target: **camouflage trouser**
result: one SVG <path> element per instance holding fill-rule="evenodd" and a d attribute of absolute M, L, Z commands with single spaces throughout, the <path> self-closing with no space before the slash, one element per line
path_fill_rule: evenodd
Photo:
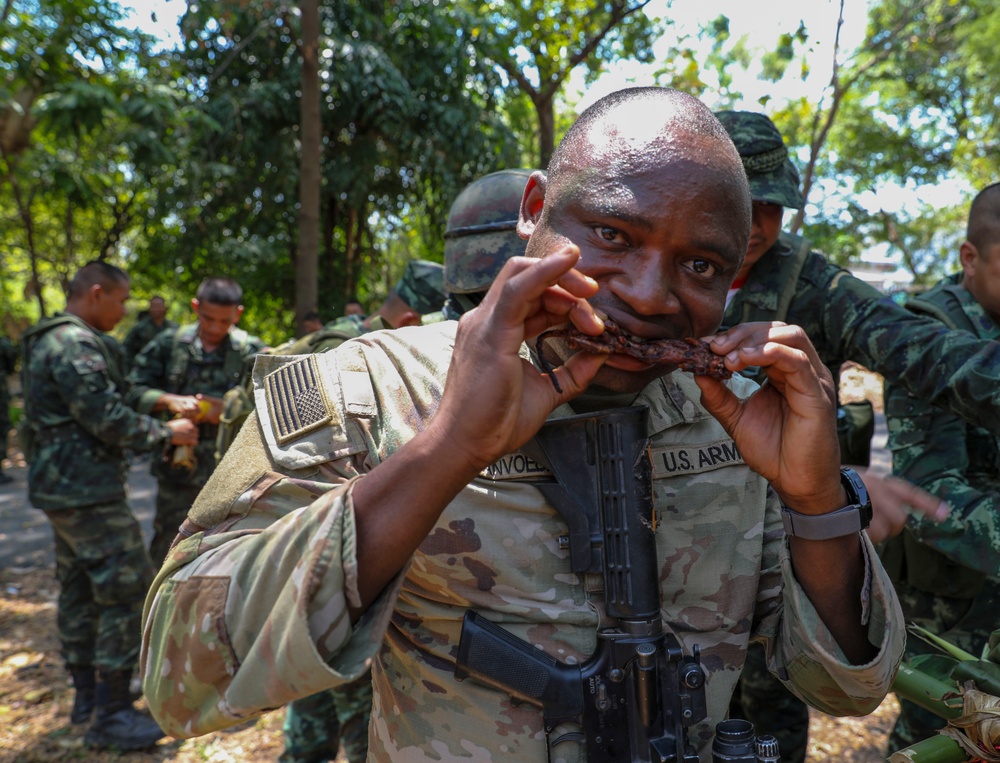
<path fill-rule="evenodd" d="M 156 509 L 153 527 L 154 532 L 149 551 L 154 567 L 158 569 L 165 559 L 170 547 L 196 498 L 201 489 L 202 485 L 179 484 L 159 479 L 156 500 Z"/>
<path fill-rule="evenodd" d="M 366 673 L 353 682 L 291 702 L 287 708 L 284 727 L 285 749 L 279 759 L 279 763 L 321 763 L 335 760 L 341 743 L 350 763 L 363 763 L 367 760 L 368 746 L 368 728 L 372 705 L 372 686 L 370 673 Z"/>
<path fill-rule="evenodd" d="M 67 664 L 98 667 L 110 671 L 132 669 L 137 663 L 140 645 L 141 615 L 145 595 L 153 579 L 154 571 L 146 550 L 138 521 L 125 501 L 79 508 L 46 512 L 55 534 L 56 574 L 60 585 L 57 622 L 63 657 Z"/>
<path fill-rule="evenodd" d="M 957 599 L 928 593 L 914 588 L 905 582 L 897 582 L 895 586 L 907 621 L 920 625 L 970 653 L 979 656 L 1000 621 L 1000 583 L 987 579 L 974 599 Z M 901 712 L 888 740 L 887 755 L 935 735 L 945 724 L 944 720 L 909 701 L 900 699 Z M 904 660 L 909 660 L 920 654 L 941 654 L 938 650 L 914 635 L 908 635 Z"/>
<path fill-rule="evenodd" d="M 793 694 L 767 669 L 764 648 L 760 644 L 751 643 L 748 649 L 744 669 L 734 691 L 729 710 L 729 717 L 745 719 L 753 723 L 757 734 L 772 734 L 778 739 L 782 763 L 803 763 L 806 756 L 809 725 L 809 711 L 807 705 Z"/>

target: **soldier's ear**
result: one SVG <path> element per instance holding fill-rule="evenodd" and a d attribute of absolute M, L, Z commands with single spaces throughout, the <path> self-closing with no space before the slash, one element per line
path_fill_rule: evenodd
<path fill-rule="evenodd" d="M 967 239 L 961 244 L 959 252 L 960 258 L 960 262 L 964 272 L 968 275 L 974 274 L 979 258 L 978 248 Z"/>
<path fill-rule="evenodd" d="M 196 298 L 192 298 L 190 303 L 192 311 L 197 315 L 198 311 L 198 308 L 200 304 L 199 300 Z"/>
<path fill-rule="evenodd" d="M 527 182 L 524 191 L 519 212 L 519 219 L 517 227 L 517 231 L 520 237 L 526 239 L 532 234 L 544 207 L 547 179 L 544 173 L 537 171 L 532 173 Z"/>

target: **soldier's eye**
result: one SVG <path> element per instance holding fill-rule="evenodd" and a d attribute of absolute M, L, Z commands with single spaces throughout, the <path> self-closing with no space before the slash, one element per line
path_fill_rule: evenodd
<path fill-rule="evenodd" d="M 689 266 L 691 270 L 700 275 L 705 275 L 709 276 L 714 275 L 717 271 L 716 265 L 704 259 L 696 259 L 691 261 Z"/>
<path fill-rule="evenodd" d="M 594 229 L 602 240 L 611 243 L 624 243 L 624 239 L 621 233 L 618 229 L 608 226 L 600 226 Z"/>

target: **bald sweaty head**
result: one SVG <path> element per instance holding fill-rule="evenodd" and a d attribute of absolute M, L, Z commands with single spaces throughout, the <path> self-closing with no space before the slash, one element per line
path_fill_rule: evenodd
<path fill-rule="evenodd" d="M 717 175 L 719 182 L 729 187 L 733 203 L 733 225 L 749 232 L 751 217 L 750 191 L 741 159 L 726 130 L 709 109 L 696 98 L 676 90 L 656 87 L 640 87 L 616 91 L 596 102 L 582 113 L 567 133 L 554 153 L 548 169 L 546 193 L 550 204 L 561 194 L 587 182 L 597 167 L 627 183 L 629 177 L 653 172 L 667 163 L 688 163 Z"/>

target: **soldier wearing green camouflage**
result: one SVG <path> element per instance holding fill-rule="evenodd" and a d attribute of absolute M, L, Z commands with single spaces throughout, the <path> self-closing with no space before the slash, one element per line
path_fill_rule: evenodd
<path fill-rule="evenodd" d="M 898 385 L 886 383 L 886 415 L 894 474 L 909 480 L 948 502 L 952 508 L 949 518 L 939 526 L 912 516 L 902 534 L 887 541 L 881 555 L 892 578 L 907 618 L 973 654 L 978 654 L 996 627 L 1000 601 L 1000 473 L 1000 440 L 996 433 L 918 400 Z M 952 328 L 966 330 L 984 340 L 1000 341 L 1000 183 L 985 188 L 972 202 L 966 238 L 959 250 L 962 271 L 944 279 L 928 292 L 909 299 L 906 306 L 915 313 L 933 318 Z M 934 735 L 946 722 L 909 701 L 901 700 L 901 713 L 889 739 L 888 754 Z M 934 651 L 918 638 L 908 639 L 907 657 Z"/>
<path fill-rule="evenodd" d="M 864 532 L 803 543 L 782 533 L 782 503 L 817 516 L 843 506 L 828 375 L 800 330 L 767 328 L 768 342 L 734 346 L 722 335 L 712 345 L 732 370 L 763 364 L 788 383 L 762 388 L 740 377 L 723 382 L 615 355 L 580 354 L 554 339 L 560 392 L 533 362 L 526 340 L 567 320 L 587 334 L 601 333 L 597 308 L 647 339 L 708 335 L 719 324 L 728 286 L 746 251 L 751 199 L 737 154 L 717 121 L 695 98 L 661 88 L 636 88 L 608 95 L 586 110 L 558 147 L 547 174 L 533 173 L 526 185 L 518 231 L 529 239 L 527 257 L 508 260 L 481 305 L 455 321 L 368 334 L 329 352 L 292 359 L 260 356 L 253 372 L 258 407 L 194 506 L 183 531 L 192 535 L 173 549 L 146 601 L 144 681 L 154 714 L 179 735 L 197 735 L 362 674 L 371 665 L 375 692 L 369 740 L 372 760 L 581 760 L 586 729 L 560 727 L 547 737 L 540 710 L 498 691 L 454 679 L 455 657 L 463 615 L 470 606 L 561 662 L 580 662 L 593 652 L 604 600 L 599 579 L 574 574 L 563 542 L 567 524 L 534 483 L 549 474 L 521 449 L 548 417 L 633 404 L 648 406 L 663 624 L 689 655 L 699 648 L 707 676 L 708 717 L 689 731 L 702 761 L 710 760 L 713 724 L 723 718 L 750 638 L 765 640 L 772 666 L 826 712 L 864 714 L 881 703 L 902 652 L 902 622 L 894 594 Z"/>
<path fill-rule="evenodd" d="M 11 482 L 13 478 L 3 473 L 3 461 L 6 457 L 7 449 L 7 439 L 11 424 L 9 411 L 10 405 L 10 398 L 8 384 L 8 376 L 14 372 L 18 354 L 14 344 L 4 336 L 0 335 L 0 484 L 5 484 Z"/>
<path fill-rule="evenodd" d="M 135 358 L 142 349 L 156 336 L 161 332 L 168 329 L 176 329 L 178 324 L 174 321 L 166 318 L 167 306 L 162 296 L 152 296 L 146 314 L 139 318 L 134 326 L 130 329 L 123 342 L 126 366 L 126 371 L 131 368 Z"/>
<path fill-rule="evenodd" d="M 166 425 L 154 418 L 136 413 L 123 403 L 127 385 L 121 371 L 121 354 L 119 344 L 106 333 L 124 316 L 130 281 L 123 270 L 95 261 L 80 270 L 70 284 L 66 312 L 41 321 L 24 334 L 23 383 L 29 463 L 28 492 L 31 503 L 45 512 L 55 534 L 56 574 L 60 584 L 57 619 L 62 655 L 77 689 L 70 720 L 85 724 L 97 713 L 84 741 L 95 746 L 137 750 L 152 744 L 163 735 L 161 730 L 132 706 L 128 684 L 139 654 L 139 633 L 142 599 L 154 575 L 138 523 L 126 502 L 124 448 L 152 451 L 172 442 L 192 443 L 197 439 L 194 425 L 185 419 Z"/>
<path fill-rule="evenodd" d="M 265 346 L 261 340 L 236 327 L 242 311 L 242 289 L 234 280 L 227 278 L 208 278 L 201 283 L 191 306 L 198 319 L 196 323 L 160 332 L 136 357 L 128 378 L 132 385 L 129 400 L 140 412 L 148 413 L 170 396 L 198 396 L 208 401 L 207 412 L 199 414 L 199 440 L 191 458 L 187 452 L 183 458 L 175 450 L 164 458 L 154 459 L 150 469 L 158 482 L 153 538 L 149 551 L 155 565 L 161 563 L 193 501 L 215 467 L 215 445 L 222 399 L 227 391 L 239 385 L 249 373 L 254 357 Z"/>
<path fill-rule="evenodd" d="M 725 111 L 716 113 L 740 152 L 753 194 L 753 222 L 747 256 L 736 279 L 722 326 L 727 327 L 749 322 L 778 320 L 803 327 L 825 365 L 835 373 L 845 361 L 855 361 L 932 405 L 942 406 L 970 421 L 983 423 L 1000 431 L 1000 408 L 996 380 L 1000 363 L 1000 347 L 910 312 L 811 248 L 807 240 L 780 231 L 783 208 L 801 208 L 805 202 L 799 190 L 799 177 L 776 126 L 765 115 L 751 112 Z M 751 651 L 732 713 L 779 737 L 783 759 L 792 763 L 805 759 L 809 715 L 805 706 L 788 693 L 763 667 L 763 654 Z M 867 452 L 866 446 L 858 457 L 843 451 L 844 463 L 857 463 Z"/>

